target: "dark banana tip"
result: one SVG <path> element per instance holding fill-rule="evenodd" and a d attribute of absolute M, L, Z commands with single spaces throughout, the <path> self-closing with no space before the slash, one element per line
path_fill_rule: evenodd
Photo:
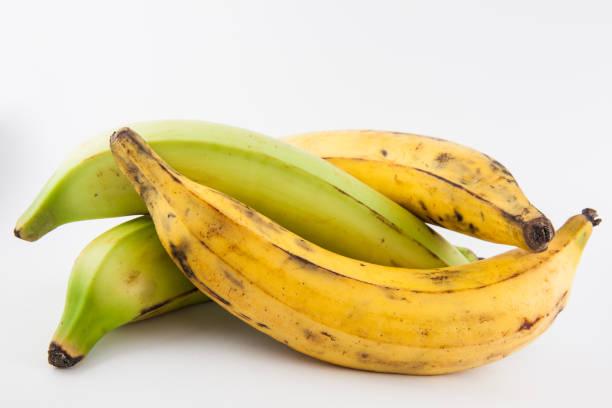
<path fill-rule="evenodd" d="M 110 138 L 110 143 L 111 145 L 116 143 L 122 139 L 128 138 L 132 136 L 132 135 L 136 133 L 128 127 L 123 127 L 113 132 Z"/>
<path fill-rule="evenodd" d="M 82 355 L 74 357 L 70 356 L 61 346 L 54 342 L 51 342 L 48 351 L 48 363 L 58 368 L 67 368 L 73 366 L 83 359 L 84 356 Z"/>
<path fill-rule="evenodd" d="M 14 232 L 15 237 L 22 239 L 21 232 L 21 230 L 17 228 L 15 228 L 13 232 Z"/>
<path fill-rule="evenodd" d="M 589 221 L 590 221 L 593 226 L 596 226 L 600 224 L 602 220 L 599 218 L 596 210 L 590 208 L 586 208 L 582 210 L 582 215 Z"/>
<path fill-rule="evenodd" d="M 545 217 L 540 217 L 527 222 L 523 227 L 523 234 L 526 242 L 530 249 L 536 252 L 541 252 L 547 249 L 549 243 L 554 236 L 555 231 L 551 222 Z"/>
<path fill-rule="evenodd" d="M 117 145 L 122 144 L 126 147 L 131 147 L 137 149 L 142 152 L 151 156 L 153 155 L 152 149 L 148 146 L 144 139 L 135 131 L 128 127 L 124 127 L 117 130 L 112 134 L 110 138 L 110 142 L 111 150 Z"/>

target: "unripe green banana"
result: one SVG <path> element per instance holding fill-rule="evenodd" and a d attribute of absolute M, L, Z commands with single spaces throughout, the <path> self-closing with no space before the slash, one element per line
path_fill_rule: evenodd
<path fill-rule="evenodd" d="M 150 217 L 145 216 L 124 223 L 104 233 L 94 240 L 84 249 L 76 260 L 70 276 L 63 315 L 49 346 L 48 363 L 61 368 L 72 366 L 81 360 L 104 334 L 124 324 L 151 317 L 193 304 L 205 302 L 208 298 L 191 284 L 180 272 L 164 250 L 157 236 Z"/>
<path fill-rule="evenodd" d="M 425 268 L 466 263 L 465 257 L 422 221 L 394 202 L 319 157 L 281 141 L 238 128 L 198 121 L 155 121 L 135 124 L 130 126 L 145 138 L 161 156 L 182 173 L 194 180 L 212 187 L 236 198 L 301 236 L 339 254 L 379 264 Z M 108 146 L 110 131 L 91 140 L 68 157 L 43 188 L 33 203 L 20 218 L 14 232 L 21 239 L 35 240 L 57 226 L 71 221 L 146 213 L 146 207 L 116 166 Z"/>

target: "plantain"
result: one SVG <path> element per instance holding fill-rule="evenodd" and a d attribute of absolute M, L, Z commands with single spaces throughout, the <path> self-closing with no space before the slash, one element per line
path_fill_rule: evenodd
<path fill-rule="evenodd" d="M 430 267 L 460 264 L 468 262 L 461 253 L 419 219 L 392 201 L 351 176 L 312 154 L 283 142 L 243 129 L 197 121 L 156 121 L 134 125 L 169 162 L 198 182 L 204 183 L 239 199 L 305 238 L 335 252 L 379 264 L 420 267 Z M 61 224 L 78 220 L 146 213 L 146 207 L 117 167 L 108 148 L 109 134 L 102 134 L 82 146 L 64 161 L 17 223 L 14 234 L 25 240 L 34 240 Z"/>
<path fill-rule="evenodd" d="M 121 224 L 99 236 L 84 248 L 76 260 L 70 275 L 64 311 L 50 344 L 48 352 L 48 363 L 60 368 L 71 367 L 83 359 L 98 340 L 108 332 L 127 323 L 137 321 L 208 300 L 206 296 L 192 285 L 179 271 L 167 255 L 158 239 L 152 222 L 147 215 Z"/>
<path fill-rule="evenodd" d="M 320 156 L 387 196 L 427 222 L 492 242 L 510 245 L 533 251 L 544 251 L 554 235 L 554 229 L 549 219 L 530 203 L 509 170 L 498 161 L 481 152 L 446 140 L 407 133 L 367 130 L 345 130 L 308 133 L 285 138 L 287 142 Z"/>
<path fill-rule="evenodd" d="M 221 192 L 193 182 L 170 167 L 132 130 L 123 128 L 111 136 L 111 149 L 119 167 L 147 205 L 162 245 L 183 273 L 207 296 L 241 320 L 292 348 L 315 358 L 343 366 L 373 371 L 429 375 L 460 371 L 498 360 L 530 342 L 546 330 L 567 303 L 578 261 L 598 219 L 595 211 L 588 209 L 569 219 L 544 251 L 538 253 L 517 249 L 488 259 L 446 268 L 422 269 L 396 268 L 368 263 L 331 252 L 303 239 L 241 202 Z"/>

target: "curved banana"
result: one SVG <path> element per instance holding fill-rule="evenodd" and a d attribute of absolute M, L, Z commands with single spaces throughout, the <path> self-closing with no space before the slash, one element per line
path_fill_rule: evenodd
<path fill-rule="evenodd" d="M 305 238 L 335 252 L 380 264 L 419 267 L 432 267 L 467 263 L 464 256 L 418 218 L 386 197 L 316 156 L 288 144 L 247 130 L 199 121 L 158 121 L 135 124 L 133 129 L 142 133 L 161 154 L 180 171 L 197 181 L 234 196 Z M 14 233 L 20 238 L 34 240 L 60 224 L 77 220 L 146 213 L 145 206 L 118 169 L 108 147 L 109 132 L 93 139 L 73 153 L 60 167 L 47 183 L 34 202 L 19 219 Z"/>
<path fill-rule="evenodd" d="M 498 360 L 533 340 L 547 328 L 567 302 L 579 258 L 597 220 L 592 209 L 571 218 L 558 232 L 547 251 L 535 253 L 517 249 L 492 258 L 460 266 L 422 270 L 389 267 L 362 262 L 330 252 L 304 240 L 238 201 L 213 189 L 194 183 L 172 169 L 133 131 L 123 128 L 111 137 L 111 149 L 120 168 L 146 203 L 163 246 L 186 276 L 214 301 L 250 325 L 294 349 L 316 358 L 343 366 L 366 370 L 427 375 L 460 371 Z"/>
<path fill-rule="evenodd" d="M 510 172 L 499 162 L 484 154 L 473 149 L 440 139 L 405 133 L 365 130 L 347 130 L 308 133 L 285 138 L 287 142 L 322 157 L 387 196 L 427 222 L 493 242 L 511 245 L 535 251 L 544 251 L 555 232 L 550 221 L 528 201 Z"/>
<path fill-rule="evenodd" d="M 161 245 L 150 217 L 144 216 L 124 223 L 106 232 L 95 239 L 80 253 L 71 272 L 63 315 L 51 341 L 48 352 L 48 363 L 61 368 L 69 367 L 79 362 L 105 333 L 129 322 L 141 320 L 209 299 L 180 273 Z"/>
<path fill-rule="evenodd" d="M 156 316 L 195 304 L 211 300 L 197 289 L 180 271 L 167 254 L 158 239 L 152 220 L 147 215 L 121 224 L 102 234 L 85 247 L 76 260 L 70 276 L 63 315 L 50 343 L 48 354 L 49 363 L 59 368 L 71 367 L 83 359 L 97 342 L 107 333 L 122 325 Z M 457 247 L 470 261 L 477 261 L 477 257 L 470 249 Z"/>

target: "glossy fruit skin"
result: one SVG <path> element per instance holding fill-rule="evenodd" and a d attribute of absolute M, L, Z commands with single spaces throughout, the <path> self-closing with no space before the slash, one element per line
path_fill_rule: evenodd
<path fill-rule="evenodd" d="M 561 228 L 547 250 L 537 253 L 516 249 L 489 259 L 452 267 L 429 269 L 396 268 L 372 264 L 341 256 L 302 239 L 234 198 L 185 178 L 166 163 L 132 130 L 125 128 L 116 132 L 111 139 L 111 149 L 120 168 L 146 203 L 163 246 L 186 276 L 215 302 L 248 324 L 296 350 L 316 358 L 343 366 L 373 371 L 427 375 L 455 372 L 479 366 L 502 358 L 533 340 L 546 330 L 567 302 L 578 261 L 596 223 L 592 214 L 574 216 Z"/>

